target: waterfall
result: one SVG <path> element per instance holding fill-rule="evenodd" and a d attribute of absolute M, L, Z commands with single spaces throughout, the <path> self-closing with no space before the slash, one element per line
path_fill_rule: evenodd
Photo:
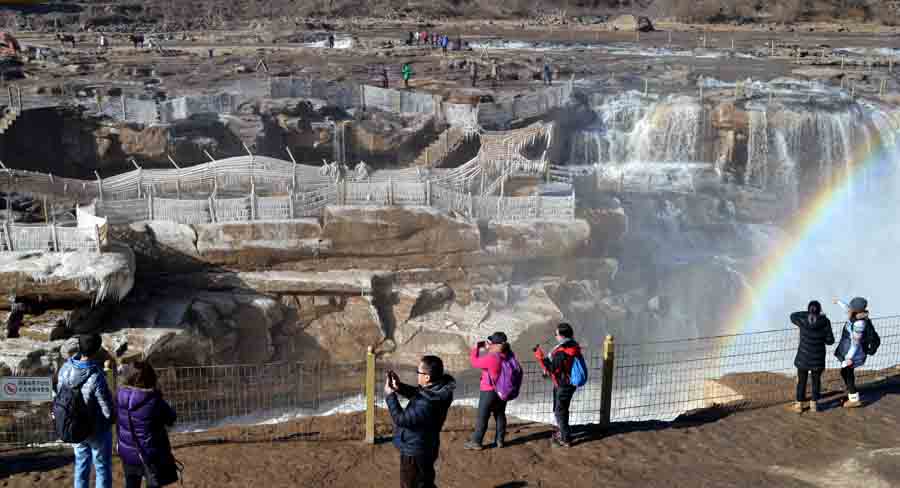
<path fill-rule="evenodd" d="M 701 135 L 702 106 L 690 97 L 678 97 L 669 102 L 655 105 L 651 111 L 637 123 L 629 138 L 632 160 L 652 162 L 690 162 L 699 160 Z"/>
<path fill-rule="evenodd" d="M 581 131 L 575 138 L 570 154 L 575 164 L 621 164 L 639 162 L 694 162 L 699 160 L 702 153 L 702 107 L 694 98 L 683 96 L 673 97 L 661 102 L 649 102 L 633 94 L 608 99 L 594 109 L 598 115 L 598 123 Z"/>
<path fill-rule="evenodd" d="M 744 174 L 744 183 L 748 185 L 756 185 L 766 190 L 768 184 L 769 155 L 768 138 L 769 134 L 768 127 L 768 119 L 764 110 L 760 111 L 755 110 L 749 112 L 749 130 L 747 146 L 748 155 L 746 168 Z"/>

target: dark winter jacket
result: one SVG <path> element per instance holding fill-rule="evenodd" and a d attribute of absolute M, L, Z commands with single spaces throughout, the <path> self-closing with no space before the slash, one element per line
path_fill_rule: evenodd
<path fill-rule="evenodd" d="M 790 314 L 790 321 L 799 328 L 800 338 L 794 364 L 797 368 L 812 370 L 825 369 L 826 345 L 832 345 L 835 341 L 830 320 L 823 314 L 819 314 L 814 322 L 810 322 L 810 315 L 806 310 Z"/>
<path fill-rule="evenodd" d="M 539 348 L 536 351 L 536 357 L 544 370 L 551 378 L 556 388 L 574 391 L 575 387 L 570 383 L 570 375 L 575 358 L 581 355 L 580 345 L 574 339 L 568 338 L 559 343 L 550 353 L 549 357 L 545 357 Z"/>
<path fill-rule="evenodd" d="M 174 463 L 166 426 L 173 426 L 177 417 L 172 407 L 162 397 L 160 391 L 124 386 L 119 388 L 117 396 L 118 440 L 118 452 L 124 464 L 141 465 L 140 448 L 148 463 L 159 464 Z M 133 430 L 129 418 L 130 411 Z"/>
<path fill-rule="evenodd" d="M 401 383 L 397 394 L 393 394 L 387 396 L 386 400 L 394 425 L 394 444 L 403 456 L 427 457 L 433 460 L 437 458 L 440 445 L 440 434 L 452 402 L 456 382 L 451 376 L 445 375 L 443 379 L 424 387 L 415 387 Z M 410 399 L 404 410 L 400 405 L 398 394 Z"/>

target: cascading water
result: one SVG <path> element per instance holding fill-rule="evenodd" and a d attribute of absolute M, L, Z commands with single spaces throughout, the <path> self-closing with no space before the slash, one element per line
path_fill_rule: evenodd
<path fill-rule="evenodd" d="M 684 96 L 670 97 L 663 101 L 652 101 L 633 93 L 607 100 L 594 109 L 598 116 L 598 122 L 577 134 L 570 158 L 584 163 L 617 164 L 637 162 L 675 162 L 699 160 L 702 148 L 703 120 L 703 109 L 696 99 Z"/>
<path fill-rule="evenodd" d="M 888 227 L 879 220 L 891 219 L 883 209 L 896 208 L 900 186 L 895 148 L 900 121 L 900 112 L 892 107 L 851 99 L 845 95 L 813 84 L 783 84 L 771 87 L 755 83 L 743 99 L 708 93 L 702 105 L 697 97 L 674 95 L 654 99 L 634 93 L 594 98 L 595 121 L 572 138 L 570 164 L 597 164 L 598 192 L 625 191 L 631 232 L 623 248 L 621 269 L 635 273 L 628 286 L 641 285 L 652 293 L 671 294 L 669 316 L 656 317 L 657 324 L 637 324 L 633 316 L 627 325 L 610 325 L 626 335 L 641 330 L 642 337 L 625 338 L 637 341 L 684 337 L 685 328 L 703 336 L 735 331 L 728 328 L 769 329 L 784 324 L 785 310 L 802 305 L 809 294 L 826 301 L 830 289 L 812 278 L 820 268 L 836 282 L 853 282 L 856 275 L 841 268 L 852 258 L 853 239 L 848 239 L 843 219 L 882 229 Z M 720 284 L 705 289 L 745 290 L 754 285 L 756 295 L 768 294 L 772 284 L 759 285 L 751 279 L 757 266 L 769 266 L 773 256 L 799 241 L 815 247 L 785 266 L 776 282 L 791 283 L 791 290 L 781 290 L 786 308 L 762 299 L 753 305 L 761 318 L 753 324 L 727 324 L 727 318 L 740 299 L 735 293 L 715 296 L 717 312 L 697 318 L 688 312 L 710 298 L 665 287 L 680 285 L 670 276 L 703 267 L 704 278 Z M 827 205 L 836 218 L 826 230 L 812 231 L 795 221 L 811 218 L 811 205 Z M 712 187 L 695 184 L 700 174 L 711 175 Z M 900 235 L 900 225 L 890 224 L 884 235 Z M 796 233 L 821 234 L 817 244 Z M 865 249 L 866 260 L 874 259 L 873 249 L 886 249 L 879 245 Z M 768 88 L 778 91 L 774 101 L 764 91 Z M 674 196 L 682 192 L 695 196 Z"/>

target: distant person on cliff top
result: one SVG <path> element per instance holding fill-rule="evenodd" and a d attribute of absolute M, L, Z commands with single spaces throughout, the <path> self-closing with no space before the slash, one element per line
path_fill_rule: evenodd
<path fill-rule="evenodd" d="M 449 38 L 446 34 L 441 37 L 440 44 L 444 55 L 445 54 L 446 55 L 449 43 Z"/>
<path fill-rule="evenodd" d="M 411 31 L 407 34 L 409 34 L 408 38 L 406 41 L 406 45 L 410 45 L 411 46 L 414 42 L 415 36 L 414 32 Z"/>
<path fill-rule="evenodd" d="M 477 62 L 471 59 L 470 64 L 471 87 L 476 87 L 478 76 L 478 69 Z"/>
<path fill-rule="evenodd" d="M 549 62 L 545 62 L 543 68 L 543 81 L 546 86 L 552 86 L 552 71 Z"/>
<path fill-rule="evenodd" d="M 848 314 L 848 320 L 842 329 L 841 338 L 835 352 L 835 356 L 841 363 L 841 375 L 846 387 L 848 398 L 842 405 L 846 408 L 856 408 L 863 405 L 855 383 L 855 369 L 865 364 L 867 356 L 875 354 L 880 344 L 880 339 L 869 316 L 867 299 L 860 297 L 855 297 L 850 301 L 849 305 L 838 299 L 834 298 L 834 303 L 840 305 Z"/>
<path fill-rule="evenodd" d="M 440 434 L 452 402 L 456 383 L 454 379 L 445 373 L 442 360 L 435 356 L 423 356 L 417 368 L 417 387 L 401 383 L 397 374 L 391 370 L 387 374 L 384 390 L 387 404 L 394 427 L 394 444 L 400 452 L 401 488 L 435 488 L 435 476 L 434 464 L 438 458 L 440 447 Z M 398 395 L 406 397 L 409 401 L 405 409 L 401 407 Z"/>
<path fill-rule="evenodd" d="M 327 43 L 329 48 L 332 49 L 335 47 L 335 37 L 333 34 L 329 34 Z"/>
<path fill-rule="evenodd" d="M 382 67 L 382 74 L 381 72 L 382 80 L 382 87 L 385 89 L 389 88 L 389 80 L 388 71 L 386 67 Z"/>
<path fill-rule="evenodd" d="M 790 321 L 799 328 L 800 337 L 794 362 L 797 372 L 796 400 L 792 406 L 793 411 L 801 414 L 804 410 L 807 379 L 811 374 L 811 400 L 809 404 L 810 411 L 818 413 L 821 388 L 821 377 L 825 367 L 826 347 L 835 343 L 830 320 L 822 312 L 821 304 L 817 301 L 810 301 L 806 310 L 790 314 Z"/>
<path fill-rule="evenodd" d="M 506 426 L 507 422 L 506 413 L 507 402 L 517 397 L 522 384 L 522 368 L 511 349 L 506 334 L 502 332 L 496 332 L 484 341 L 479 342 L 471 349 L 470 360 L 472 367 L 481 369 L 480 390 L 476 428 L 471 438 L 463 447 L 468 450 L 483 450 L 482 444 L 491 416 L 495 419 L 495 443 L 497 448 L 503 448 L 505 444 Z M 483 349 L 486 354 L 480 354 Z"/>
<path fill-rule="evenodd" d="M 410 63 L 405 62 L 402 67 L 401 72 L 404 83 L 404 88 L 409 88 L 409 82 L 413 73 L 412 74 L 412 69 Z"/>
<path fill-rule="evenodd" d="M 536 358 L 543 368 L 545 375 L 549 376 L 553 383 L 553 408 L 559 430 L 552 437 L 551 442 L 553 447 L 571 447 L 571 436 L 569 422 L 569 411 L 570 405 L 577 388 L 587 383 L 587 368 L 581 353 L 580 345 L 574 340 L 574 332 L 572 326 L 567 323 L 560 323 L 557 328 L 556 339 L 558 343 L 547 357 L 539 345 L 535 347 L 534 352 Z"/>

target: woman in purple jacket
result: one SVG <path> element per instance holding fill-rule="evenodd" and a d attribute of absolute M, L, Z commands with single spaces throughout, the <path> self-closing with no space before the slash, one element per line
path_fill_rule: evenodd
<path fill-rule="evenodd" d="M 117 398 L 118 452 L 123 464 L 126 483 L 124 488 L 140 488 L 145 472 L 144 464 L 158 476 L 159 486 L 174 483 L 178 479 L 175 459 L 173 455 L 166 428 L 173 425 L 176 419 L 176 414 L 172 408 L 163 398 L 157 387 L 157 376 L 154 369 L 148 362 L 139 361 L 124 367 L 123 376 L 126 382 L 118 389 Z"/>

